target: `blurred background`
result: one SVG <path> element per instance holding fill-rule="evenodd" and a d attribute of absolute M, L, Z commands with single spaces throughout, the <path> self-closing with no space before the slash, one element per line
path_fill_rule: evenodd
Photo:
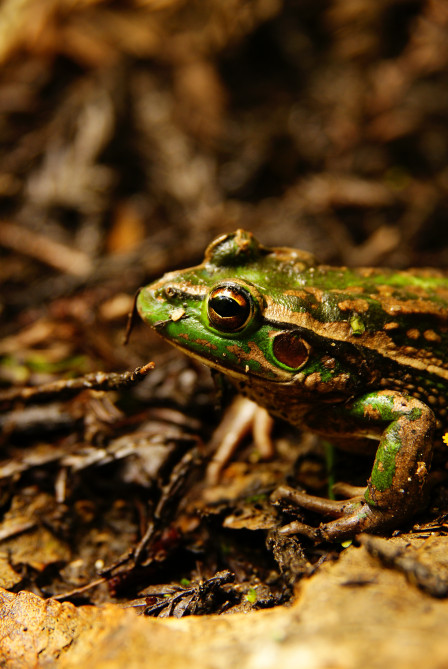
<path fill-rule="evenodd" d="M 267 245 L 290 245 L 312 251 L 323 261 L 348 264 L 425 265 L 448 265 L 448 4 L 443 0 L 252 0 L 133 0 L 3 0 L 0 9 L 0 255 L 1 307 L 8 332 L 17 313 L 83 287 L 102 284 L 101 301 L 120 292 L 132 293 L 136 287 L 167 269 L 199 261 L 207 243 L 217 234 L 240 227 L 250 229 Z"/>

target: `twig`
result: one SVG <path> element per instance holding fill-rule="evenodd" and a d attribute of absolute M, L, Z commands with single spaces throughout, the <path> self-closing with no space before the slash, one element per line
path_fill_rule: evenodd
<path fill-rule="evenodd" d="M 83 586 L 81 586 L 70 591 L 57 595 L 52 595 L 49 599 L 61 601 L 69 599 L 79 594 L 81 594 L 102 584 L 108 581 L 105 577 L 101 577 L 101 578 L 94 580 Z"/>
<path fill-rule="evenodd" d="M 140 382 L 154 367 L 154 363 L 150 362 L 145 365 L 134 370 L 121 373 L 94 372 L 74 379 L 60 380 L 34 387 L 13 388 L 0 392 L 0 402 L 6 404 L 2 410 L 15 403 L 20 402 L 26 404 L 45 402 L 55 399 L 70 398 L 85 390 L 116 390 L 131 386 Z"/>
<path fill-rule="evenodd" d="M 69 274 L 78 277 L 86 277 L 91 273 L 93 266 L 91 259 L 84 253 L 30 230 L 23 226 L 0 220 L 0 245 L 14 250 L 27 256 L 32 257 L 56 269 L 65 274 Z"/>

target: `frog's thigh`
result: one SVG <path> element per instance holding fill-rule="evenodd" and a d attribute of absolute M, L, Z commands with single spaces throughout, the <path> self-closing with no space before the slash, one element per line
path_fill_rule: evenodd
<path fill-rule="evenodd" d="M 408 516 L 419 506 L 432 455 L 432 442 L 435 423 L 435 417 L 431 408 L 415 398 L 392 391 L 386 390 L 368 394 L 355 400 L 348 409 L 348 414 L 365 424 L 387 424 L 381 436 L 365 497 L 366 501 L 374 508 L 388 510 L 395 518 Z"/>

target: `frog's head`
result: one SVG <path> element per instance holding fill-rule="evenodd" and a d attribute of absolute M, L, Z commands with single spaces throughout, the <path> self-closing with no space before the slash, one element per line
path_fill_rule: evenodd
<path fill-rule="evenodd" d="M 259 244 L 249 232 L 238 230 L 234 233 L 219 237 L 207 248 L 203 263 L 196 267 L 169 273 L 140 291 L 137 301 L 137 309 L 142 319 L 172 344 L 211 367 L 237 379 L 247 379 L 251 375 L 285 383 L 293 382 L 310 360 L 311 347 L 300 329 L 282 321 L 282 310 L 288 302 L 288 280 L 291 275 L 296 276 L 314 265 L 314 257 L 303 252 L 284 248 L 268 249 Z"/>

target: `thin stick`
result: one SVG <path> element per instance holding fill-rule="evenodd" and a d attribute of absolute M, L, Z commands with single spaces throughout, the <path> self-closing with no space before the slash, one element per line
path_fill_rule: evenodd
<path fill-rule="evenodd" d="M 93 269 L 93 264 L 89 256 L 78 250 L 69 247 L 48 237 L 35 232 L 17 224 L 4 221 L 0 221 L 0 245 L 36 259 L 64 273 L 78 277 L 87 277 Z"/>

